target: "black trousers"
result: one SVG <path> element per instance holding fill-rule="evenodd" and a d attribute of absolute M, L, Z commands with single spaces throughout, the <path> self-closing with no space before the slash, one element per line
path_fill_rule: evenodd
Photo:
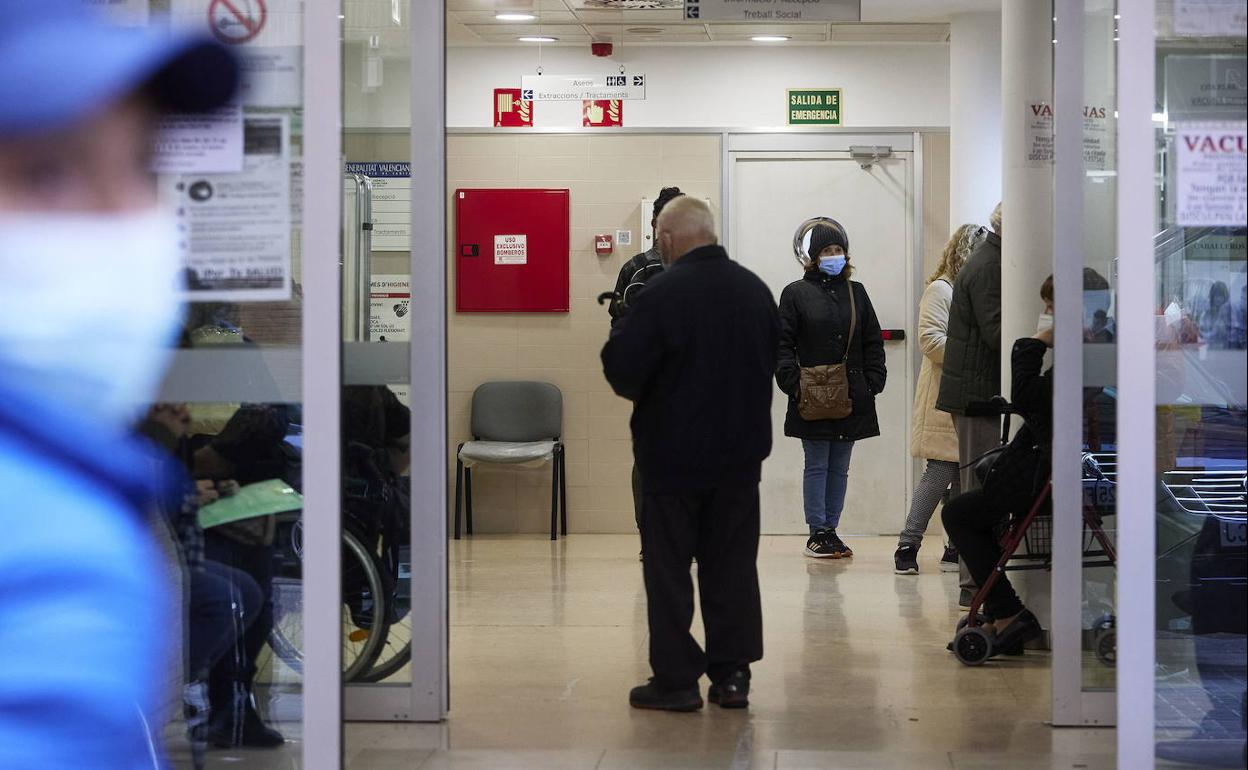
<path fill-rule="evenodd" d="M 247 574 L 259 589 L 259 607 L 255 617 L 230 651 L 220 658 L 212 668 L 209 677 L 209 700 L 214 713 L 214 719 L 241 721 L 242 710 L 250 696 L 256 671 L 256 659 L 266 642 L 273 627 L 272 583 L 274 548 L 270 545 L 246 545 L 209 531 L 205 533 L 206 556 L 210 559 Z"/>
<path fill-rule="evenodd" d="M 1008 515 L 1008 510 L 989 501 L 980 488 L 960 495 L 949 502 L 941 512 L 946 533 L 966 564 L 976 585 L 983 586 L 993 572 L 1002 554 L 995 531 Z M 1007 577 L 1003 572 L 985 599 L 984 613 L 993 618 L 1004 618 L 1014 616 L 1024 608 Z"/>
<path fill-rule="evenodd" d="M 658 685 L 669 690 L 694 687 L 704 673 L 715 683 L 763 657 L 761 604 L 756 564 L 760 524 L 758 483 L 742 487 L 722 488 L 686 495 L 645 494 L 642 513 L 643 567 L 647 596 L 650 637 L 650 663 Z M 696 557 L 699 590 L 706 640 L 705 653 L 690 632 L 694 609 L 691 560 Z"/>

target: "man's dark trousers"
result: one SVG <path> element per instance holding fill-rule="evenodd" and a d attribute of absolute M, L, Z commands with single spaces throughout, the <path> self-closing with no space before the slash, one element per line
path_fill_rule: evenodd
<path fill-rule="evenodd" d="M 645 494 L 642 513 L 643 569 L 647 594 L 650 637 L 650 662 L 658 684 L 665 689 L 693 688 L 704 673 L 714 683 L 760 659 L 763 653 L 761 604 L 756 566 L 760 523 L 758 483 L 745 486 L 716 488 L 693 494 Z M 694 609 L 691 561 L 695 556 L 707 647 L 704 653 L 690 632 Z"/>

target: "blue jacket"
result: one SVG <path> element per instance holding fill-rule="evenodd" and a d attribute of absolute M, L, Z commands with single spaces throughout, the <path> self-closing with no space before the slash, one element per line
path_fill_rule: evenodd
<path fill-rule="evenodd" d="M 7 385 L 0 361 L 0 768 L 127 770 L 159 766 L 159 738 L 165 715 L 156 713 L 160 688 L 172 680 L 164 635 L 171 626 L 170 586 L 161 585 L 160 556 L 145 513 L 156 490 L 150 460 L 134 439 L 100 432 L 99 428 Z M 157 743 L 151 749 L 147 724 Z"/>

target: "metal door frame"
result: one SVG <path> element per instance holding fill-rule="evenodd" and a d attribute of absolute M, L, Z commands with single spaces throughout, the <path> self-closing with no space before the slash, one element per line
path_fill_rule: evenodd
<path fill-rule="evenodd" d="M 409 362 L 411 422 L 411 681 L 394 684 L 350 684 L 345 689 L 345 715 L 350 721 L 386 721 L 439 722 L 447 716 L 449 703 L 447 529 L 448 492 L 445 470 L 447 460 L 446 291 L 445 0 L 414 0 L 407 3 L 410 26 L 411 118 L 411 221 L 412 247 L 410 255 L 412 336 Z M 384 345 L 383 359 L 372 362 L 388 370 L 406 345 Z"/>
<path fill-rule="evenodd" d="M 734 192 L 737 163 L 741 160 L 761 157 L 807 159 L 845 159 L 852 145 L 889 145 L 899 154 L 909 154 L 909 167 L 906 179 L 908 191 L 907 216 L 912 233 L 910 258 L 906 266 L 909 291 L 905 320 L 910 365 L 905 380 L 907 403 L 912 402 L 921 358 L 920 346 L 908 342 L 918 336 L 909 334 L 917 322 L 917 301 L 922 291 L 924 243 L 923 238 L 923 135 L 915 130 L 842 129 L 844 130 L 763 132 L 755 131 L 723 131 L 721 144 L 723 163 L 721 178 L 721 239 L 730 253 L 732 248 Z M 904 458 L 904 479 L 915 479 L 916 465 L 908 450 Z M 904 487 L 904 509 L 908 510 L 914 486 L 908 482 Z M 905 432 L 909 435 L 912 417 L 908 408 L 904 416 Z"/>

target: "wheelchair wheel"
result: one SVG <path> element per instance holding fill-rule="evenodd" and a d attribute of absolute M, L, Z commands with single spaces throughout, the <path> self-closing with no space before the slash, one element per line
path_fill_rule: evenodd
<path fill-rule="evenodd" d="M 1116 629 L 1111 627 L 1097 632 L 1094 638 L 1094 651 L 1098 661 L 1107 667 L 1112 668 L 1116 666 Z"/>
<path fill-rule="evenodd" d="M 390 557 L 385 565 L 387 572 L 395 577 L 389 583 L 395 587 L 390 594 L 389 617 L 386 640 L 371 668 L 356 680 L 371 683 L 385 681 L 398 673 L 409 663 L 411 656 L 411 587 L 410 546 L 399 547 L 397 559 Z"/>
<path fill-rule="evenodd" d="M 962 616 L 959 620 L 957 624 L 955 633 L 962 630 L 967 626 L 969 619 L 967 616 Z M 990 619 L 986 615 L 978 614 L 976 616 L 978 624 L 981 625 L 988 623 Z"/>
<path fill-rule="evenodd" d="M 963 627 L 956 635 L 954 641 L 954 651 L 959 661 L 968 666 L 977 666 L 982 664 L 990 657 L 992 650 L 992 638 L 980 627 Z"/>
<path fill-rule="evenodd" d="M 344 530 L 342 557 L 343 584 L 342 633 L 343 681 L 357 681 L 370 669 L 385 645 L 388 627 L 388 589 L 378 560 L 353 533 Z M 296 576 L 287 575 L 274 580 L 275 604 L 282 595 L 286 606 L 276 619 L 268 643 L 277 658 L 296 673 L 303 674 L 302 643 L 303 639 L 302 592 L 301 580 Z M 280 547 L 284 550 L 290 549 L 295 556 L 302 558 L 302 525 L 297 521 Z"/>

